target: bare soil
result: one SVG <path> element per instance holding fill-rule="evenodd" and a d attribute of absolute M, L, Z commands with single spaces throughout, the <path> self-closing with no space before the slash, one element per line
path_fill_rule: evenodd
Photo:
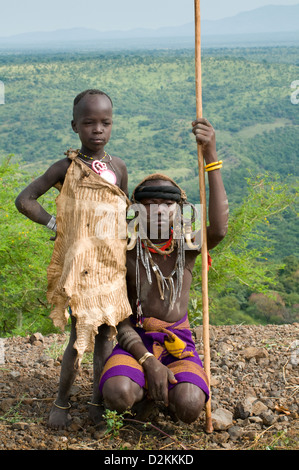
<path fill-rule="evenodd" d="M 31 337 L 13 337 L 2 340 L 3 351 L 0 369 L 0 450 L 146 450 L 157 451 L 190 450 L 298 450 L 299 422 L 298 390 L 299 386 L 298 370 L 299 356 L 299 323 L 289 325 L 248 326 L 244 325 L 218 326 L 211 327 L 211 373 L 212 407 L 214 430 L 210 435 L 205 432 L 205 412 L 194 424 L 186 425 L 176 420 L 158 403 L 156 415 L 146 422 L 139 422 L 132 415 L 116 416 L 111 426 L 105 419 L 105 426 L 99 429 L 93 425 L 88 414 L 88 402 L 91 398 L 92 384 L 92 357 L 86 357 L 72 390 L 70 415 L 73 419 L 68 430 L 58 431 L 50 429 L 47 424 L 49 412 L 57 392 L 62 354 L 68 340 L 67 333 L 44 337 L 38 334 Z M 202 343 L 201 326 L 193 330 L 198 352 L 202 354 Z"/>

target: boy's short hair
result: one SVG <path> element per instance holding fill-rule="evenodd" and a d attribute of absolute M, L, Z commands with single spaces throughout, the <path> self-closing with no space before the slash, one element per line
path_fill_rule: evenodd
<path fill-rule="evenodd" d="M 94 95 L 96 94 L 106 96 L 110 101 L 111 102 L 111 106 L 113 107 L 113 103 L 110 97 L 104 92 L 98 89 L 87 89 L 87 90 L 80 92 L 75 98 L 73 102 L 73 116 L 74 114 L 75 108 L 82 98 L 87 95 Z"/>

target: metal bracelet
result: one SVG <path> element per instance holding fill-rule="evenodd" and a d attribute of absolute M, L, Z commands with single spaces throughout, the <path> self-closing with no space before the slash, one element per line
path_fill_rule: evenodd
<path fill-rule="evenodd" d="M 150 357 L 155 355 L 149 352 L 146 352 L 138 361 L 138 363 L 141 365 Z"/>
<path fill-rule="evenodd" d="M 51 218 L 46 226 L 49 229 L 55 232 L 57 231 L 56 218 L 55 216 L 51 216 Z"/>

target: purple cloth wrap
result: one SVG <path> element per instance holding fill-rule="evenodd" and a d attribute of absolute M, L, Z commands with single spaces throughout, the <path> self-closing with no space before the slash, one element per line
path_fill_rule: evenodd
<path fill-rule="evenodd" d="M 196 350 L 189 324 L 187 313 L 182 319 L 175 323 L 168 323 L 152 318 L 145 318 L 143 324 L 143 329 L 133 326 L 140 336 L 145 346 L 149 352 L 153 353 L 160 362 L 172 370 L 178 383 L 186 382 L 194 384 L 203 390 L 206 396 L 207 401 L 209 397 L 209 387 L 207 377 L 204 371 L 202 363 Z M 143 369 L 130 353 L 126 352 L 117 344 L 106 363 L 101 377 L 99 386 L 101 391 L 106 380 L 115 376 L 126 376 L 135 382 L 142 388 L 146 388 L 146 382 Z M 169 353 L 165 347 L 164 342 L 168 337 L 168 332 L 173 333 L 185 343 L 185 348 L 182 357 L 178 358 Z M 169 390 L 177 384 L 169 384 Z"/>

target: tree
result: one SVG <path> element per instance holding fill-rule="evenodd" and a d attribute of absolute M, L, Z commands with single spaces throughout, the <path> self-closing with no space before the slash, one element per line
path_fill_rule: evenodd
<path fill-rule="evenodd" d="M 43 227 L 33 223 L 18 212 L 14 203 L 16 196 L 25 185 L 30 182 L 30 176 L 20 169 L 18 165 L 11 163 L 11 155 L 0 162 L 0 179 L 1 183 L 0 196 L 0 209 L 1 225 L 0 248 L 0 335 L 18 334 L 39 331 L 46 333 L 55 330 L 52 325 L 52 321 L 48 319 L 49 309 L 46 299 L 47 280 L 46 275 L 46 268 L 50 260 L 53 243 L 50 239 L 51 234 Z M 54 193 L 51 193 L 42 203 L 52 214 L 54 210 Z"/>
<path fill-rule="evenodd" d="M 254 318 L 261 319 L 262 323 L 282 323 L 288 319 L 287 314 L 287 310 L 284 302 L 281 296 L 276 292 L 272 292 L 271 295 L 266 295 L 262 293 L 254 293 L 250 295 L 248 303 L 247 313 Z"/>
<path fill-rule="evenodd" d="M 235 208 L 230 218 L 229 229 L 226 238 L 215 248 L 211 254 L 213 260 L 209 275 L 210 321 L 217 324 L 219 310 L 223 316 L 223 299 L 229 294 L 239 298 L 239 304 L 242 304 L 242 297 L 248 298 L 253 293 L 261 293 L 270 297 L 278 282 L 278 273 L 284 268 L 284 264 L 268 260 L 272 248 L 268 243 L 267 231 L 271 218 L 282 212 L 287 208 L 293 206 L 297 198 L 295 183 L 293 185 L 283 184 L 278 176 L 273 178 L 266 174 L 247 178 L 248 193 L 242 204 Z M 201 257 L 197 258 L 194 272 L 192 289 L 194 297 L 200 305 L 201 291 Z M 227 320 L 229 323 L 231 312 L 227 306 Z M 233 310 L 235 319 L 236 308 L 234 304 Z"/>

